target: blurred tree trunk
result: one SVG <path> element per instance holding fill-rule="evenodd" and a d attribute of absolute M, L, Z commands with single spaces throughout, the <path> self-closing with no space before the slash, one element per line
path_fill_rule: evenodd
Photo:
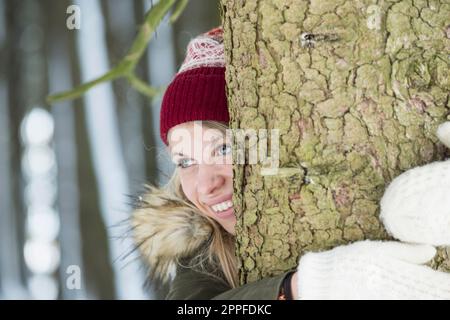
<path fill-rule="evenodd" d="M 15 18 L 22 9 L 18 3 L 2 2 L 0 6 L 0 131 L 0 293 L 1 299 L 24 299 L 28 298 L 26 290 L 26 271 L 24 267 L 24 261 L 22 250 L 25 239 L 23 225 L 25 217 L 25 210 L 21 196 L 23 191 L 22 176 L 20 176 L 22 151 L 20 147 L 20 124 L 25 111 L 23 99 L 19 99 L 23 93 L 23 81 L 20 72 L 19 42 L 13 40 L 20 36 L 24 26 L 17 22 Z"/>
<path fill-rule="evenodd" d="M 373 1 L 315 0 L 308 1 L 292 0 L 222 0 L 227 62 L 227 83 L 233 128 L 280 129 L 280 169 L 276 175 L 261 175 L 261 165 L 236 165 L 234 169 L 234 198 L 238 220 L 238 252 L 241 259 L 241 282 L 250 282 L 296 266 L 299 255 L 307 251 L 325 249 L 359 239 L 384 239 L 389 238 L 378 218 L 379 202 L 388 183 L 406 169 L 445 158 L 445 150 L 434 135 L 437 125 L 450 118 L 449 92 L 450 88 L 449 60 L 450 46 L 450 1 L 403 0 L 399 1 L 381 0 L 375 5 Z M 442 248 L 433 264 L 440 269 L 450 271 L 450 248 Z"/>

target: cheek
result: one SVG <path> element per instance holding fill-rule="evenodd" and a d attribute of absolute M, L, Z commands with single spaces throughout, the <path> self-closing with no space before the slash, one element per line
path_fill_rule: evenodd
<path fill-rule="evenodd" d="M 183 191 L 187 198 L 188 198 L 192 203 L 195 198 L 195 179 L 192 179 L 189 175 L 181 174 L 180 175 L 180 181 L 182 188 Z"/>
<path fill-rule="evenodd" d="M 229 164 L 228 164 L 224 166 L 224 174 L 226 177 L 231 179 L 232 181 L 233 175 L 233 165 Z"/>

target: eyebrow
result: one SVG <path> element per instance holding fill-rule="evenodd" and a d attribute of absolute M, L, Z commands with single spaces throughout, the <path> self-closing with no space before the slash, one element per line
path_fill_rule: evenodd
<path fill-rule="evenodd" d="M 210 142 L 209 143 L 209 144 L 213 144 L 217 142 L 219 139 L 223 139 L 225 137 L 221 136 L 219 136 L 215 138 Z M 183 156 L 187 157 L 187 155 L 185 155 L 181 152 L 174 152 L 172 153 L 172 157 L 175 156 L 179 156 L 183 157 Z"/>

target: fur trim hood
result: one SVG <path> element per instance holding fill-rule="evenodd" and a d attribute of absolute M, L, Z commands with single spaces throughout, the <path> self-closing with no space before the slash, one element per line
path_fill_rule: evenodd
<path fill-rule="evenodd" d="M 212 227 L 206 219 L 198 213 L 197 209 L 187 201 L 183 201 L 172 191 L 165 188 L 161 189 L 151 186 L 147 186 L 147 191 L 139 197 L 131 218 L 132 234 L 136 246 L 149 268 L 149 272 L 150 280 L 160 280 L 164 282 L 168 281 L 179 259 L 186 258 L 192 255 L 205 243 L 209 240 L 212 233 Z"/>

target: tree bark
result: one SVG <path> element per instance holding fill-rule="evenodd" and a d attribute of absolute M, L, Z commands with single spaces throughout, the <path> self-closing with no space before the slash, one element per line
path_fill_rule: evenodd
<path fill-rule="evenodd" d="M 436 126 L 450 118 L 449 92 L 450 88 L 450 0 L 367 0 L 355 1 L 333 0 L 222 0 L 227 66 L 226 76 L 232 129 L 280 129 L 280 169 L 276 175 L 261 175 L 261 163 L 234 166 L 234 201 L 238 218 L 237 236 L 241 283 L 247 283 L 295 267 L 301 254 L 314 250 L 323 250 L 360 239 L 390 239 L 379 220 L 379 202 L 389 181 L 410 168 L 445 158 L 448 154 L 435 135 Z M 450 247 L 441 249 L 431 266 L 450 272 Z"/>

